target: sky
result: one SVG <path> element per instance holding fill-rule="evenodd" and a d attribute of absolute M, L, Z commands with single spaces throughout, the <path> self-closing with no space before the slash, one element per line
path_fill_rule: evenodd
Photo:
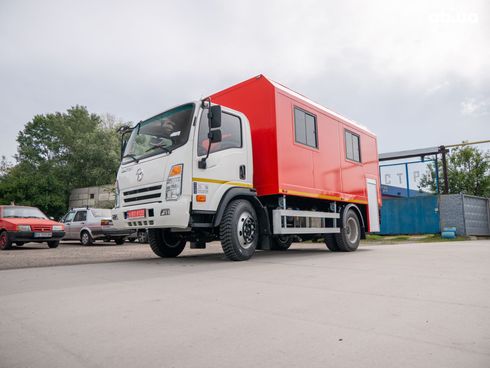
<path fill-rule="evenodd" d="M 490 138 L 490 1 L 308 1 L 254 1 L 121 1 L 42 1 L 0 0 L 0 155 L 10 157 L 16 153 L 16 135 L 34 115 L 65 111 L 73 105 L 85 105 L 91 113 L 109 113 L 124 121 L 139 121 L 175 105 L 200 98 L 256 75 L 262 74 L 367 127 L 378 136 L 379 153 L 435 146 Z"/>

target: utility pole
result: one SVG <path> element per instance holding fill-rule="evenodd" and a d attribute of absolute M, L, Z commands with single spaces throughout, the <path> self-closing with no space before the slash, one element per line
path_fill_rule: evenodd
<path fill-rule="evenodd" d="M 448 180 L 447 166 L 446 153 L 448 153 L 448 151 L 444 145 L 443 145 L 439 147 L 439 152 L 441 153 L 442 157 L 443 176 L 444 182 L 444 194 L 448 194 L 449 185 Z"/>

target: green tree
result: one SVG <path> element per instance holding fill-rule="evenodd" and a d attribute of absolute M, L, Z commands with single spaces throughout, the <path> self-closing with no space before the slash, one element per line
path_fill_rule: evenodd
<path fill-rule="evenodd" d="M 60 216 L 66 211 L 71 190 L 78 187 L 95 186 L 114 183 L 119 162 L 119 136 L 117 132 L 118 123 L 107 124 L 102 118 L 95 114 L 90 114 L 85 107 L 76 106 L 63 113 L 36 115 L 17 136 L 18 151 L 15 157 L 17 164 L 6 169 L 4 175 L 0 177 L 0 202 L 7 203 L 14 201 L 18 204 L 37 206 L 52 216 Z"/>
<path fill-rule="evenodd" d="M 452 149 L 447 155 L 447 168 L 449 187 L 448 193 L 455 194 L 461 193 L 478 196 L 490 197 L 490 151 L 483 151 L 471 146 L 464 146 Z M 434 165 L 430 164 L 428 166 L 430 174 L 426 174 L 422 176 L 419 186 L 421 188 L 428 188 L 436 192 L 435 169 Z M 439 184 L 442 189 L 444 184 L 442 176 L 443 171 L 441 159 L 439 162 Z"/>
<path fill-rule="evenodd" d="M 1 156 L 0 163 L 0 178 L 4 176 L 8 173 L 12 166 L 5 156 Z"/>

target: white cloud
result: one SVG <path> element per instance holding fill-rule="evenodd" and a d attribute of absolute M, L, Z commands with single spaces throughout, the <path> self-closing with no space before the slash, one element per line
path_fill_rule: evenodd
<path fill-rule="evenodd" d="M 461 114 L 466 116 L 473 117 L 480 117 L 484 116 L 489 115 L 490 111 L 490 97 L 481 99 L 473 98 L 468 98 L 461 103 Z"/>

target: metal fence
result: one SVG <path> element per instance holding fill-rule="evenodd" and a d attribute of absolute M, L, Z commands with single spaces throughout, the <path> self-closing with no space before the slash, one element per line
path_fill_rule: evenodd
<path fill-rule="evenodd" d="M 456 235 L 490 236 L 490 199 L 461 194 L 455 194 L 453 195 L 441 195 L 439 204 L 440 208 L 441 230 L 445 227 L 456 227 Z"/>
<path fill-rule="evenodd" d="M 402 198 L 383 198 L 383 205 L 381 211 L 381 229 L 380 234 L 385 235 L 410 234 L 435 234 L 440 232 L 446 227 L 456 227 L 456 235 L 471 236 L 490 236 L 490 199 L 461 194 L 454 195 L 426 196 Z"/>
<path fill-rule="evenodd" d="M 440 232 L 440 223 L 438 203 L 438 196 L 434 195 L 426 196 L 404 198 L 383 198 L 383 205 L 381 209 L 381 226 L 380 235 L 417 234 L 435 234 Z"/>

